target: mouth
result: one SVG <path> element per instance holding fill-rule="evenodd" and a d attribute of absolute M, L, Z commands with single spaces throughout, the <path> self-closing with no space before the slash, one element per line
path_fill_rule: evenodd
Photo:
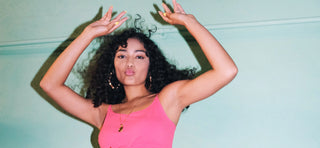
<path fill-rule="evenodd" d="M 125 72 L 125 73 L 127 76 L 131 76 L 135 74 L 134 70 L 130 69 L 127 69 Z"/>

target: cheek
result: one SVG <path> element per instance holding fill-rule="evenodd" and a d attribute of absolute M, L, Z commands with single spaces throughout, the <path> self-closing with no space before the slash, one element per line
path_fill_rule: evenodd
<path fill-rule="evenodd" d="M 125 60 L 114 60 L 114 67 L 119 69 L 120 68 L 124 67 L 126 63 Z"/>
<path fill-rule="evenodd" d="M 149 70 L 149 65 L 150 65 L 148 61 L 147 63 L 145 63 L 141 64 L 142 71 L 143 71 L 146 76 Z"/>
<path fill-rule="evenodd" d="M 119 79 L 120 73 L 122 72 L 119 72 L 123 70 L 123 62 L 119 61 L 120 60 L 115 60 L 114 63 L 115 72 L 118 79 Z"/>

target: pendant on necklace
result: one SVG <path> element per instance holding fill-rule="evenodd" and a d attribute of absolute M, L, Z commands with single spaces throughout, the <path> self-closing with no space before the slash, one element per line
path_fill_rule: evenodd
<path fill-rule="evenodd" d="M 119 128 L 118 132 L 121 132 L 123 129 L 123 124 L 120 124 L 120 128 Z"/>

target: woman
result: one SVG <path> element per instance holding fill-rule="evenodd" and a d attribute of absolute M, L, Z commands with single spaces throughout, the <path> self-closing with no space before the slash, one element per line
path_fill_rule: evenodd
<path fill-rule="evenodd" d="M 85 99 L 66 86 L 64 84 L 73 66 L 80 55 L 94 38 L 110 34 L 128 19 L 124 16 L 126 12 L 122 12 L 113 19 L 111 19 L 112 7 L 110 7 L 107 13 L 99 20 L 87 26 L 80 36 L 75 39 L 56 60 L 45 75 L 39 85 L 64 109 L 68 112 L 86 122 L 100 129 L 99 140 L 100 147 L 157 147 L 165 148 L 172 147 L 173 135 L 181 113 L 184 108 L 193 103 L 203 100 L 216 92 L 231 81 L 237 73 L 237 68 L 233 61 L 216 39 L 199 23 L 193 15 L 185 13 L 180 4 L 173 0 L 173 4 L 174 12 L 171 11 L 166 4 L 163 4 L 165 12 L 159 11 L 159 15 L 167 22 L 173 25 L 182 25 L 191 33 L 198 43 L 206 56 L 213 69 L 208 71 L 193 79 L 188 79 L 189 73 L 181 72 L 182 80 L 167 81 L 168 84 L 160 87 L 156 87 L 152 77 L 157 71 L 150 71 L 154 59 L 148 50 L 146 43 L 139 37 L 127 35 L 126 43 L 118 43 L 113 55 L 109 54 L 111 60 L 114 64 L 104 76 L 100 76 L 108 88 L 100 86 L 95 88 L 89 87 L 88 96 L 93 98 L 94 106 L 92 104 L 92 100 Z M 96 90 L 100 88 L 119 92 L 119 96 L 102 93 Z"/>

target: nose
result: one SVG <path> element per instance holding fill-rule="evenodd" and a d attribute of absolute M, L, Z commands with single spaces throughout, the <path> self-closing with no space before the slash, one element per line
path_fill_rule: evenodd
<path fill-rule="evenodd" d="M 128 68 L 132 68 L 134 65 L 134 59 L 130 58 L 128 58 L 127 62 L 127 66 Z"/>

